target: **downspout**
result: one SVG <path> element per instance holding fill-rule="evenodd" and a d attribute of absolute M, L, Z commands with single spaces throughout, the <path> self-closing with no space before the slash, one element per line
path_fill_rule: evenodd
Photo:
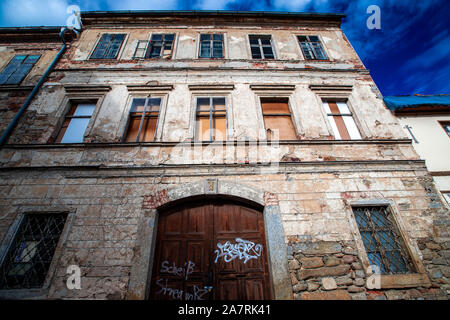
<path fill-rule="evenodd" d="M 64 26 L 61 30 L 59 35 L 63 43 L 63 45 L 57 55 L 47 69 L 33 89 L 27 99 L 17 113 L 3 134 L 0 141 L 0 146 L 3 146 L 6 142 L 9 136 L 16 125 L 19 119 L 22 114 L 27 108 L 52 70 L 62 55 L 65 51 L 67 46 L 65 41 L 63 35 L 65 31 L 70 30 Z"/>

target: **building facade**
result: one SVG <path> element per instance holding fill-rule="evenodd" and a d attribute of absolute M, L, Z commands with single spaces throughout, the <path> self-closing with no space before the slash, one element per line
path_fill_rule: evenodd
<path fill-rule="evenodd" d="M 340 28 L 342 14 L 227 12 L 147 12 L 82 12 L 83 30 L 72 40 L 1 149 L 0 297 L 66 299 L 381 299 L 447 299 L 449 268 L 448 209 L 438 196 L 431 176 L 395 116 L 386 108 L 375 83 Z M 1 43 L 2 50 L 13 50 L 8 43 Z"/>
<path fill-rule="evenodd" d="M 415 149 L 421 158 L 425 160 L 428 169 L 433 177 L 436 186 L 448 206 L 450 206 L 450 164 L 448 160 L 450 156 L 450 95 L 416 95 L 414 96 L 394 96 L 384 97 L 386 105 L 397 117 L 402 126 L 406 132 L 411 138 Z"/>

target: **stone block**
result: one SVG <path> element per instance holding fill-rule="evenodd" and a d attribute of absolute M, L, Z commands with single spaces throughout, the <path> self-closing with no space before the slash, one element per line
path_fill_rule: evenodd
<path fill-rule="evenodd" d="M 336 291 L 315 292 L 306 292 L 302 293 L 301 298 L 303 300 L 351 300 L 351 297 L 347 291 L 343 290 L 334 290 Z"/>
<path fill-rule="evenodd" d="M 321 257 L 314 257 L 312 258 L 303 258 L 300 260 L 302 268 L 307 269 L 317 268 L 323 266 L 324 264 Z"/>
<path fill-rule="evenodd" d="M 337 288 L 337 285 L 335 279 L 330 277 L 325 277 L 327 278 L 322 278 L 322 285 L 325 290 L 333 290 Z"/>
<path fill-rule="evenodd" d="M 348 292 L 353 293 L 363 292 L 365 290 L 364 288 L 353 285 L 352 285 L 347 288 Z"/>
<path fill-rule="evenodd" d="M 298 271 L 297 276 L 298 279 L 301 280 L 307 279 L 313 277 L 338 276 L 347 274 L 349 272 L 350 266 L 348 265 L 338 265 L 340 266 L 330 267 L 325 267 L 314 269 L 306 269 Z"/>
<path fill-rule="evenodd" d="M 336 266 L 340 264 L 340 259 L 337 258 L 333 256 L 329 256 L 331 257 L 327 257 L 325 261 L 325 266 L 330 266 L 328 267 L 335 266 Z"/>

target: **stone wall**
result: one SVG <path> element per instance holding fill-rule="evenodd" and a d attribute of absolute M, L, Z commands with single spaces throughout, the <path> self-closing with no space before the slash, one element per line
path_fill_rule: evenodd
<path fill-rule="evenodd" d="M 367 287 L 367 276 L 361 263 L 355 243 L 351 241 L 306 242 L 291 240 L 288 245 L 288 252 L 289 266 L 294 295 L 294 299 L 303 300 L 400 300 L 448 299 L 448 288 L 449 284 L 448 275 L 448 259 L 442 257 L 448 254 L 448 250 L 442 250 L 441 246 L 424 239 L 419 240 L 422 253 L 426 252 L 430 257 L 424 256 L 424 262 L 431 277 L 431 284 L 413 287 L 380 289 Z M 432 260 L 440 266 L 435 266 L 430 259 L 432 255 L 436 257 Z M 433 252 L 428 249 L 433 247 Z M 450 245 L 447 241 L 444 245 Z M 446 276 L 441 272 L 447 272 Z"/>

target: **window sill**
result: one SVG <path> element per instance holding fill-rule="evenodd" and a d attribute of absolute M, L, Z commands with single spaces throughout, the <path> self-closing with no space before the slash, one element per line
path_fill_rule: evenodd
<path fill-rule="evenodd" d="M 408 274 L 384 275 L 381 275 L 381 284 L 381 289 L 406 288 L 410 288 L 424 286 L 430 286 L 431 284 L 429 279 L 426 274 L 418 273 Z M 380 288 L 370 288 L 368 285 L 368 289 L 380 289 Z"/>
<path fill-rule="evenodd" d="M 47 299 L 48 294 L 50 289 L 46 288 L 37 288 L 35 289 L 20 289 L 4 290 L 0 290 L 0 299 L 12 300 L 35 299 L 41 300 L 42 299 Z"/>

